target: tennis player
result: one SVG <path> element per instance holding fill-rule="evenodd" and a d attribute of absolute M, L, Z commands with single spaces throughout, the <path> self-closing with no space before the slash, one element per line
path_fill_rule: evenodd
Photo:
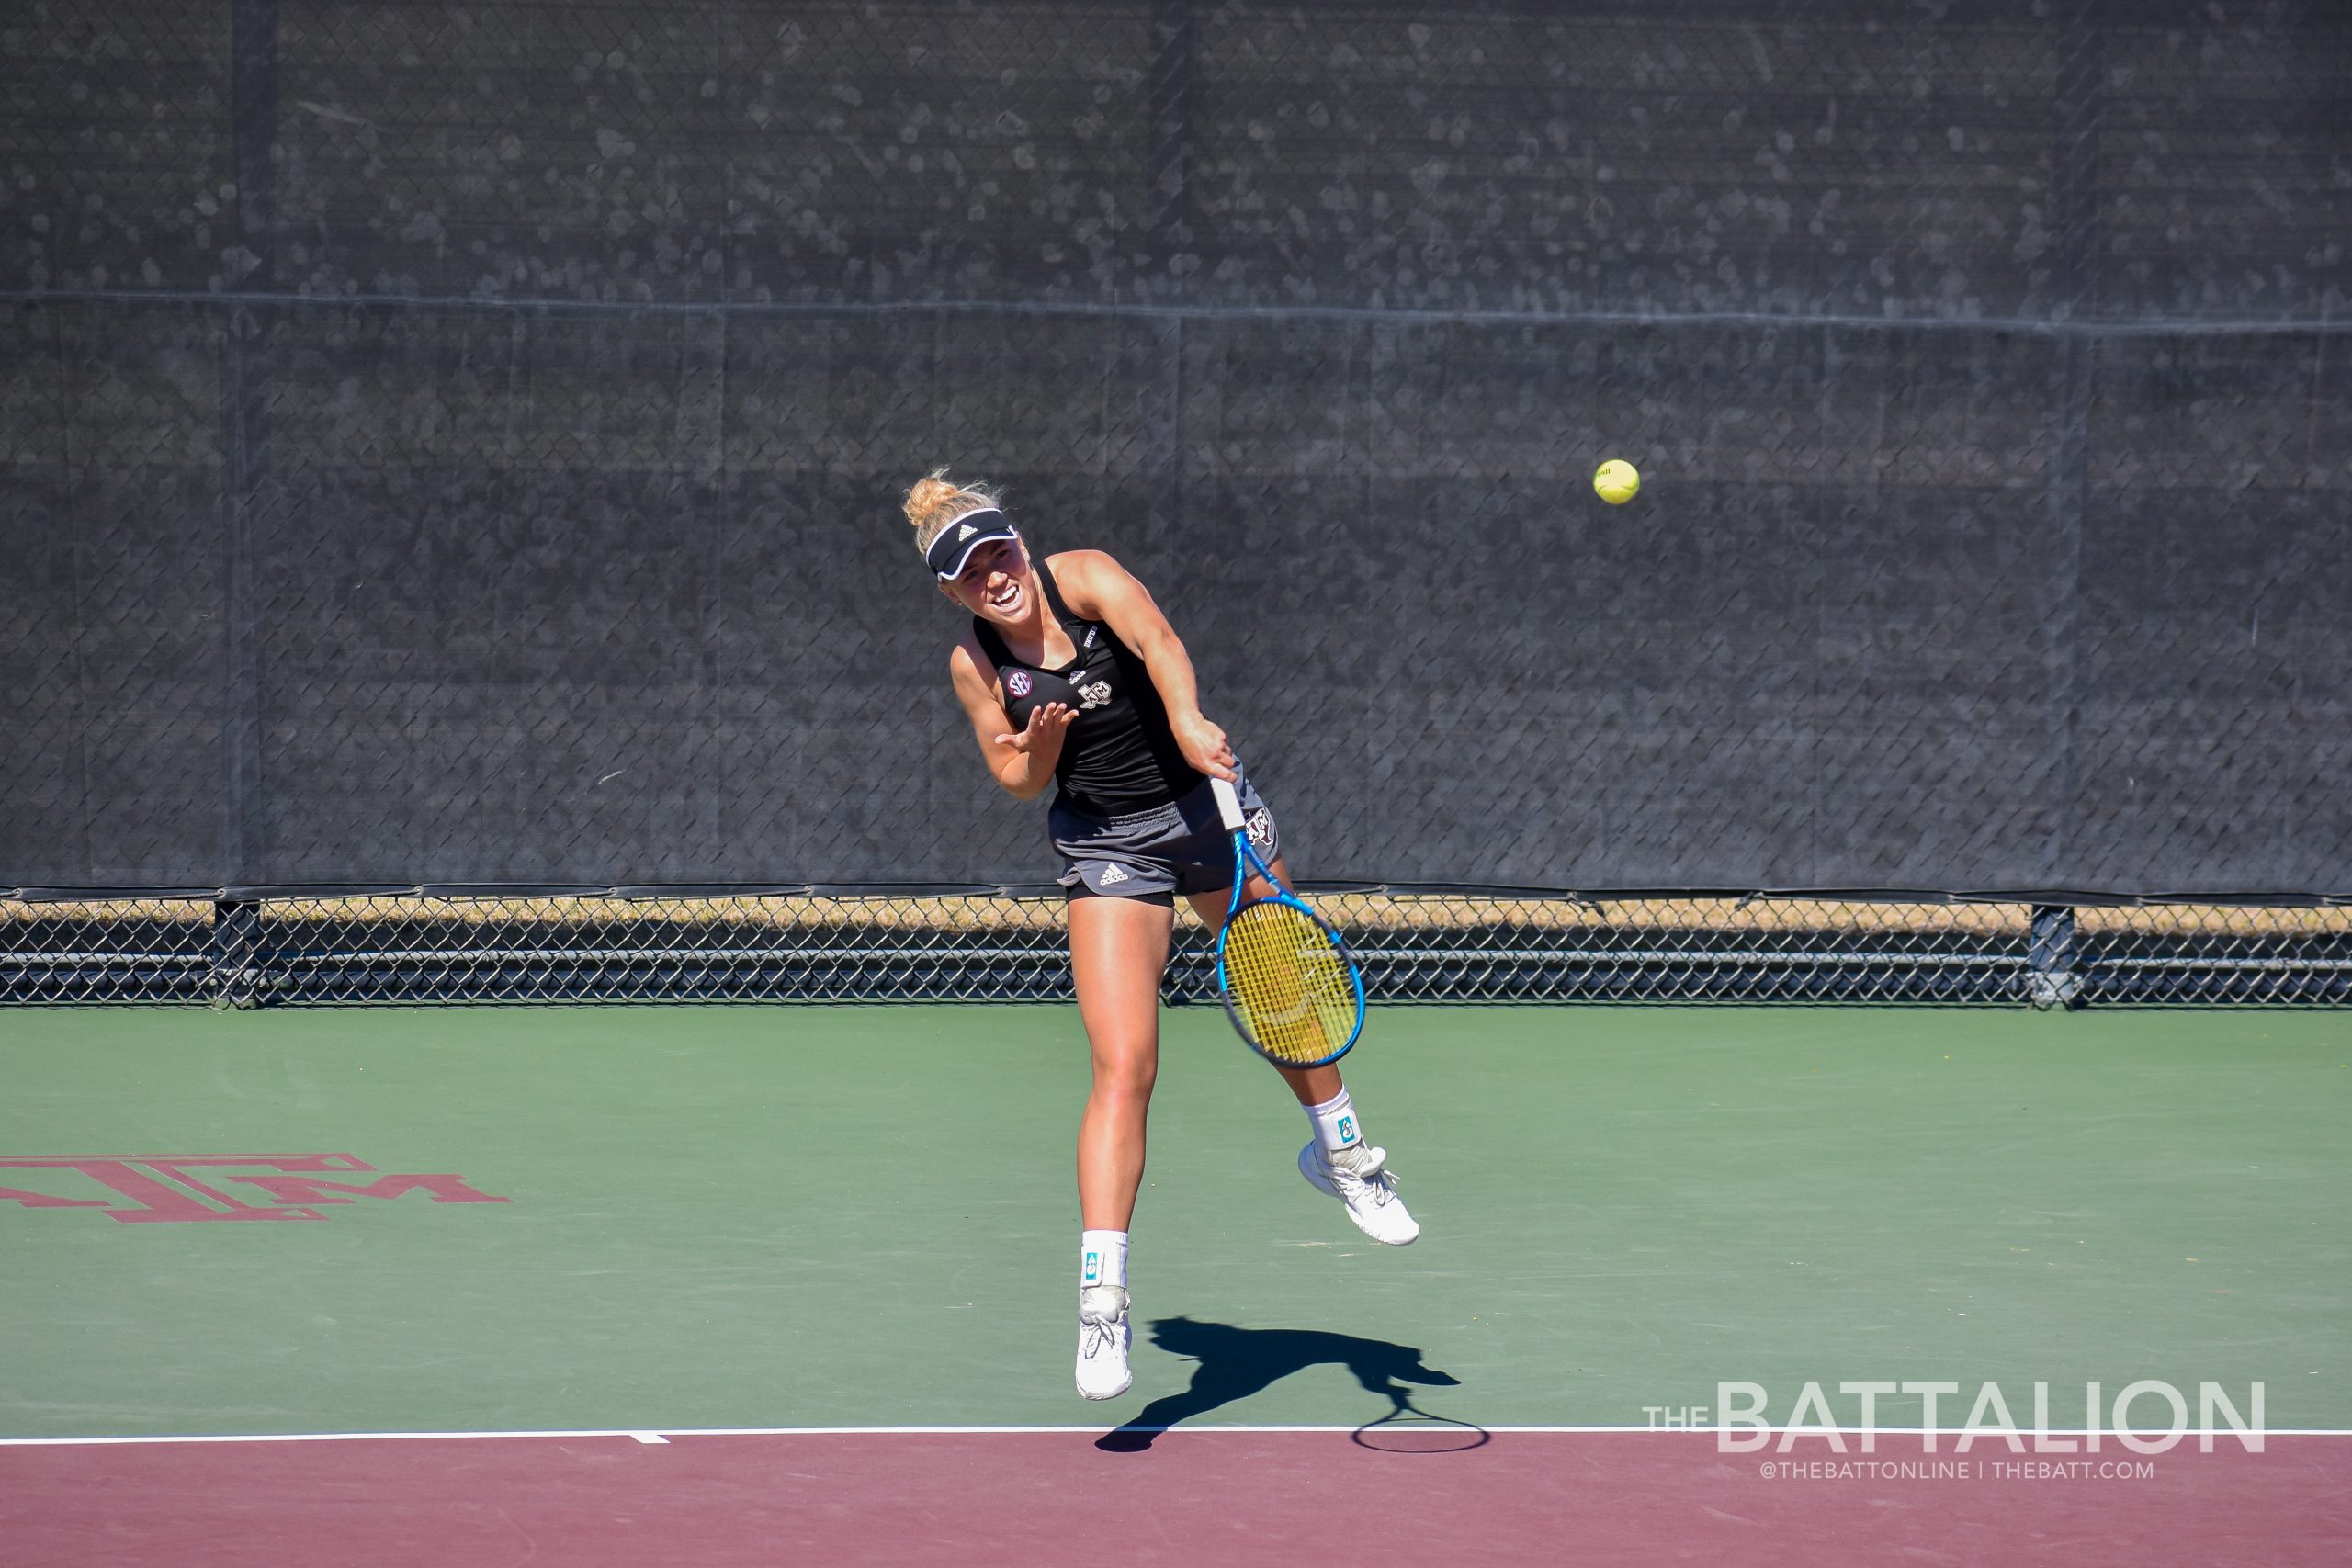
<path fill-rule="evenodd" d="M 1130 1387 L 1127 1273 L 1130 1225 L 1145 1161 L 1147 1111 L 1157 1072 L 1159 990 L 1170 950 L 1175 897 L 1182 896 L 1212 928 L 1223 921 L 1233 876 L 1232 849 L 1208 784 L 1213 777 L 1236 784 L 1255 848 L 1287 882 L 1272 812 L 1242 775 L 1224 731 L 1202 715 L 1188 654 L 1147 590 L 1106 553 L 1078 549 L 1035 560 L 987 486 L 949 482 L 942 469 L 915 484 L 904 500 L 917 545 L 944 594 L 972 616 L 949 661 L 952 682 L 994 782 L 1022 800 L 1058 785 L 1047 825 L 1062 858 L 1073 976 L 1093 1076 L 1078 1137 L 1078 1182 L 1082 1218 L 1077 1389 L 1087 1399 L 1112 1399 Z M 1355 1224 L 1376 1242 L 1404 1246 L 1419 1234 L 1385 1170 L 1385 1151 L 1369 1145 L 1335 1063 L 1307 1069 L 1276 1066 L 1313 1125 L 1297 1167 L 1308 1183 L 1342 1201 Z"/>

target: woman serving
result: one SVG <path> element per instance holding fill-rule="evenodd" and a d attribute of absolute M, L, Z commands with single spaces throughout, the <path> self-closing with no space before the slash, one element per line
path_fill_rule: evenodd
<path fill-rule="evenodd" d="M 1159 988 L 1170 950 L 1175 897 L 1182 895 L 1212 927 L 1222 920 L 1233 878 L 1233 854 L 1208 783 L 1218 778 L 1236 785 L 1254 846 L 1281 879 L 1291 880 L 1270 809 L 1243 777 L 1223 730 L 1201 714 L 1193 668 L 1182 645 L 1147 590 L 1106 553 L 1080 549 L 1033 561 L 988 487 L 950 483 L 941 470 L 916 483 L 903 510 L 942 591 L 973 617 L 949 659 L 951 677 L 991 776 L 1012 795 L 1027 800 L 1057 784 L 1047 825 L 1063 859 L 1073 981 L 1091 1054 L 1092 1081 L 1078 1136 L 1078 1179 L 1082 1222 L 1077 1388 L 1087 1399 L 1111 1399 L 1130 1386 L 1127 1262 L 1130 1224 L 1145 1161 L 1147 1112 L 1157 1070 Z M 1303 1068 L 1276 1066 L 1314 1126 L 1297 1167 L 1311 1185 L 1340 1201 L 1364 1234 L 1390 1246 L 1411 1243 L 1419 1230 L 1396 1194 L 1384 1151 L 1368 1145 L 1336 1064 Z"/>

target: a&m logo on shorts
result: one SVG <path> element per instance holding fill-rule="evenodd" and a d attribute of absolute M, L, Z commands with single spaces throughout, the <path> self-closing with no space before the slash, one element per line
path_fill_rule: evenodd
<path fill-rule="evenodd" d="M 1033 684 L 1031 676 L 1024 671 L 1013 671 L 1006 676 L 1007 690 L 1016 698 L 1026 696 L 1031 692 Z"/>
<path fill-rule="evenodd" d="M 1272 825 L 1270 813 L 1262 807 L 1250 814 L 1246 823 L 1247 832 L 1252 842 L 1261 846 L 1271 843 L 1272 835 Z"/>

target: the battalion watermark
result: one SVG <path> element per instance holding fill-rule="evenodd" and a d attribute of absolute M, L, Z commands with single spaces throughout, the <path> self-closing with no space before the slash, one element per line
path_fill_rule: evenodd
<path fill-rule="evenodd" d="M 2218 1439 L 2256 1454 L 2265 1450 L 2266 1385 L 2258 1380 L 2233 1390 L 2211 1380 L 2197 1383 L 2194 1398 L 2166 1380 L 2141 1379 L 2110 1390 L 2096 1380 L 2057 1390 L 2037 1380 L 2016 1400 L 1999 1381 L 1982 1382 L 1971 1393 L 1954 1380 L 1805 1382 L 1792 1400 L 1779 1406 L 1764 1385 L 1747 1381 L 1718 1382 L 1713 1405 L 1643 1406 L 1650 1429 L 1711 1431 L 1721 1454 L 1772 1454 L 1758 1473 L 1779 1479 L 1987 1480 L 2145 1480 L 2154 1467 L 2131 1456 L 2161 1456 L 2193 1439 L 2199 1451 L 2211 1453 Z M 1905 1416 L 1900 1425 L 1883 1420 L 1882 1411 L 1899 1401 Z"/>
<path fill-rule="evenodd" d="M 1800 1482 L 1841 1482 L 1864 1481 L 1991 1483 L 2075 1481 L 2130 1482 L 2154 1480 L 2158 1467 L 2152 1458 L 2127 1461 L 1942 1459 L 1939 1460 L 1795 1460 L 1766 1459 L 1758 1462 L 1758 1474 L 1764 1479 Z"/>

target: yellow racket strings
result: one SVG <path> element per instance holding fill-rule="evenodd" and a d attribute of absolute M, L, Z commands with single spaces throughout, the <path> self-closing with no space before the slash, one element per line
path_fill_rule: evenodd
<path fill-rule="evenodd" d="M 1348 965 L 1324 930 L 1311 918 L 1290 905 L 1269 901 L 1247 905 L 1227 925 L 1223 953 L 1227 994 L 1245 1030 L 1261 1051 L 1278 1061 L 1304 1065 L 1328 1059 L 1347 1044 L 1355 1024 L 1358 1008 Z"/>

